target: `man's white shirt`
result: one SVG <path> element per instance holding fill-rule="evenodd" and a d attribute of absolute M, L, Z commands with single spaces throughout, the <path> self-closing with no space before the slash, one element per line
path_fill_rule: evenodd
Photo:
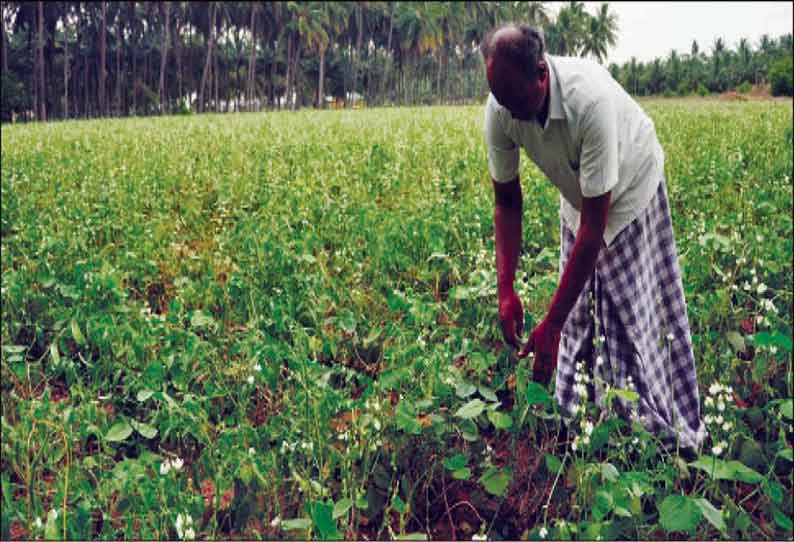
<path fill-rule="evenodd" d="M 561 195 L 560 215 L 574 233 L 578 231 L 582 197 L 597 197 L 611 190 L 610 206 L 604 240 L 607 246 L 650 202 L 663 176 L 664 155 L 656 136 L 654 123 L 602 66 L 593 61 L 579 58 L 544 55 L 549 68 L 549 110 L 545 125 L 541 127 L 537 120 L 521 121 L 512 118 L 508 110 L 499 104 L 493 95 L 489 94 L 485 108 L 484 132 L 491 176 L 495 182 L 509 182 L 517 177 L 519 170 L 520 147 L 559 190 Z"/>

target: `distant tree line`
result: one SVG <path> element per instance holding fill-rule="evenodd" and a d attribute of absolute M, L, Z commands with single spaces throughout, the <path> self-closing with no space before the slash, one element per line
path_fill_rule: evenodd
<path fill-rule="evenodd" d="M 198 112 L 217 112 L 309 107 L 431 104 L 480 102 L 487 91 L 478 44 L 488 30 L 504 21 L 524 22 L 542 28 L 551 54 L 589 56 L 603 63 L 617 39 L 618 21 L 606 2 L 594 16 L 585 11 L 583 2 L 568 2 L 554 16 L 543 2 L 407 2 L 385 1 L 339 2 L 305 1 L 277 2 L 106 2 L 27 1 L 2 3 L 2 120 L 21 114 L 36 120 Z M 614 77 L 633 94 L 685 93 L 699 90 L 721 91 L 745 82 L 766 83 L 775 61 L 788 57 L 790 86 L 791 37 L 791 33 L 776 40 L 765 36 L 755 49 L 744 39 L 733 53 L 718 39 L 708 56 L 694 42 L 691 52 L 644 64 L 637 62 L 608 66 Z"/>

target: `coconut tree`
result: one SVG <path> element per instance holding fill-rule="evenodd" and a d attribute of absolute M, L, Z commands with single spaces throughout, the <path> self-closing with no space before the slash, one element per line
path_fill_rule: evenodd
<path fill-rule="evenodd" d="M 603 63 L 607 56 L 607 48 L 616 45 L 618 28 L 617 21 L 617 15 L 609 11 L 609 4 L 602 3 L 596 16 L 591 16 L 587 15 L 587 30 L 582 37 L 582 56 L 593 55 L 599 63 Z"/>

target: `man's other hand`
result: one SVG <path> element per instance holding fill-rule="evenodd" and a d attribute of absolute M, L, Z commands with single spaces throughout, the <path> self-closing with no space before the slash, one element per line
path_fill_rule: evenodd
<path fill-rule="evenodd" d="M 561 333 L 561 329 L 544 319 L 532 332 L 527 342 L 518 354 L 519 358 L 526 357 L 530 352 L 534 352 L 533 380 L 545 386 L 550 382 L 552 373 L 556 367 Z"/>
<path fill-rule="evenodd" d="M 518 350 L 520 347 L 517 337 L 521 337 L 523 333 L 524 323 L 524 313 L 520 299 L 513 289 L 499 294 L 499 315 L 502 332 L 505 342 Z"/>

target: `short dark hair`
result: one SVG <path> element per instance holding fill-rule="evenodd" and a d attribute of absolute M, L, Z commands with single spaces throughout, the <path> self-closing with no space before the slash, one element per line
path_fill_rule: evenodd
<path fill-rule="evenodd" d="M 485 35 L 480 45 L 480 50 L 486 63 L 491 56 L 496 55 L 507 61 L 518 69 L 524 71 L 530 80 L 534 80 L 536 76 L 538 63 L 543 57 L 545 49 L 545 44 L 542 31 L 526 24 L 506 23 L 491 30 Z M 497 31 L 511 27 L 519 31 L 519 36 L 515 39 L 502 39 L 497 42 L 493 39 Z"/>

